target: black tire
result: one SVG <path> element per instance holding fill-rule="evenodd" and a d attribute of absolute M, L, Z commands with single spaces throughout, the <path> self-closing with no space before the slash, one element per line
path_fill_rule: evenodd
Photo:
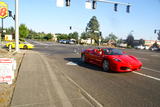
<path fill-rule="evenodd" d="M 103 66 L 103 71 L 106 72 L 110 71 L 109 70 L 109 62 L 106 60 L 104 60 L 103 63 L 102 68 Z"/>
<path fill-rule="evenodd" d="M 28 49 L 28 46 L 26 45 L 24 45 L 23 49 Z"/>
<path fill-rule="evenodd" d="M 82 62 L 86 62 L 86 59 L 84 54 L 81 55 L 81 60 Z"/>

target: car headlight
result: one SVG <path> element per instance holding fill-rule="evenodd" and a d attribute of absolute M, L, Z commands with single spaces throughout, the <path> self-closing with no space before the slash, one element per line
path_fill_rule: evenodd
<path fill-rule="evenodd" d="M 121 60 L 116 58 L 113 59 L 116 61 L 121 62 Z"/>

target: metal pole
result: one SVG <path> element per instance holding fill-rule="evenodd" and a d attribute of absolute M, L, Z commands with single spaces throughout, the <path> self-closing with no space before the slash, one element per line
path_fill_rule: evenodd
<path fill-rule="evenodd" d="M 3 37 L 3 17 L 2 20 L 2 29 L 1 40 Z"/>
<path fill-rule="evenodd" d="M 129 6 L 127 5 L 131 6 L 131 4 L 129 3 L 125 3 L 113 1 L 110 1 L 106 0 L 108 1 L 102 0 L 93 0 L 95 1 L 107 3 L 116 4 L 124 5 Z"/>
<path fill-rule="evenodd" d="M 16 0 L 15 3 L 15 33 L 16 47 L 16 52 L 20 51 L 19 50 L 19 0 Z"/>
<path fill-rule="evenodd" d="M 100 46 L 100 35 L 98 35 L 98 46 Z"/>
<path fill-rule="evenodd" d="M 1 45 L 0 46 L 1 49 L 2 41 L 2 33 L 3 31 L 1 27 L 1 31 L 0 40 L 1 44 L 0 42 Z M 3 18 L 2 20 L 2 28 L 3 26 Z"/>

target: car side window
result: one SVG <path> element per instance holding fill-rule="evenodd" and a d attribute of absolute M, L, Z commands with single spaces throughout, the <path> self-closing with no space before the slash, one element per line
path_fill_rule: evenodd
<path fill-rule="evenodd" d="M 91 53 L 91 54 L 98 55 L 102 55 L 102 50 L 98 49 L 93 49 Z"/>
<path fill-rule="evenodd" d="M 94 50 L 89 50 L 88 53 L 90 54 L 94 54 Z"/>
<path fill-rule="evenodd" d="M 104 54 L 107 55 L 111 54 L 110 53 L 110 52 L 107 48 L 105 51 L 104 49 Z"/>

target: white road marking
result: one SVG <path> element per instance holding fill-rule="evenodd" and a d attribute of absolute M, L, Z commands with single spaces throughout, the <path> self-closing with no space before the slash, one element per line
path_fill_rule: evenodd
<path fill-rule="evenodd" d="M 160 57 L 160 55 L 157 55 L 155 54 L 150 56 L 156 57 Z"/>
<path fill-rule="evenodd" d="M 143 60 L 149 60 L 146 58 L 138 58 L 136 59 Z"/>
<path fill-rule="evenodd" d="M 156 72 L 160 73 L 160 71 L 148 68 L 144 67 L 141 68 L 144 69 Z"/>
<path fill-rule="evenodd" d="M 66 65 L 77 65 L 77 64 L 73 62 L 70 62 L 66 63 Z"/>
<path fill-rule="evenodd" d="M 141 73 L 133 71 L 133 73 L 146 77 L 159 81 L 160 81 L 160 78 L 158 78 L 148 75 Z"/>
<path fill-rule="evenodd" d="M 90 104 L 92 104 L 96 107 L 103 107 L 103 105 L 99 102 L 92 96 L 84 89 L 79 85 L 72 79 L 67 75 L 63 72 L 62 72 L 68 80 L 74 84 L 75 86 L 79 88 L 81 93 L 82 93 L 83 96 L 86 96 L 84 97 L 92 103 Z"/>

